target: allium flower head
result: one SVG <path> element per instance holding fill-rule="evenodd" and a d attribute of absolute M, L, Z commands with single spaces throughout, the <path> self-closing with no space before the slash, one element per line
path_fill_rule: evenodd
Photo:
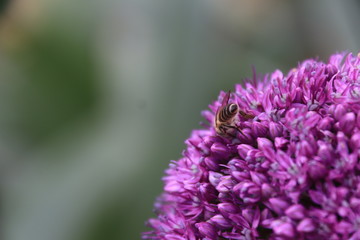
<path fill-rule="evenodd" d="M 268 239 L 275 240 L 304 239 L 314 240 L 331 239 L 360 240 L 360 55 L 334 54 L 327 63 L 310 59 L 301 63 L 286 75 L 277 70 L 261 79 L 235 86 L 235 91 L 231 93 L 229 103 L 235 103 L 243 111 L 256 117 L 247 120 L 238 114 L 233 125 L 240 129 L 226 136 L 219 136 L 214 129 L 215 115 L 227 93 L 221 92 L 219 98 L 203 114 L 210 126 L 194 131 L 186 142 L 187 147 L 182 158 L 171 163 L 164 179 L 164 192 L 159 198 L 155 206 L 157 218 L 147 221 L 152 231 L 143 234 L 143 239 L 174 240 Z"/>

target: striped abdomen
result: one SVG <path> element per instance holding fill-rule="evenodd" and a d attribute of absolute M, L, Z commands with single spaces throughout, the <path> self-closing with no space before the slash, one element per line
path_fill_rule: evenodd
<path fill-rule="evenodd" d="M 221 123 L 226 123 L 231 120 L 237 114 L 238 110 L 238 105 L 236 104 L 228 104 L 223 109 L 222 108 L 218 114 L 218 121 Z"/>

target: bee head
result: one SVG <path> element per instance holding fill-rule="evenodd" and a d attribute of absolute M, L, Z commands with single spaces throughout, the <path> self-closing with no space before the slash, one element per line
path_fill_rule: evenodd
<path fill-rule="evenodd" d="M 230 112 L 232 113 L 236 113 L 236 112 L 238 109 L 238 105 L 236 104 L 230 104 L 229 109 Z"/>

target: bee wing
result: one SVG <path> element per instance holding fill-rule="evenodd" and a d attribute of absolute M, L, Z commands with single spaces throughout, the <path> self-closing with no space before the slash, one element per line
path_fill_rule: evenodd
<path fill-rule="evenodd" d="M 239 114 L 244 118 L 247 119 L 251 119 L 255 118 L 255 116 L 251 114 L 245 112 L 241 110 L 239 110 Z"/>
<path fill-rule="evenodd" d="M 232 92 L 228 91 L 223 98 L 221 107 L 223 107 L 228 104 L 229 99 L 230 97 L 230 93 Z"/>

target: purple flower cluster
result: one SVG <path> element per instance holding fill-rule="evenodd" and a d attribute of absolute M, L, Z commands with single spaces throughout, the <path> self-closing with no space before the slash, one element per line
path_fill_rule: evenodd
<path fill-rule="evenodd" d="M 143 234 L 143 239 L 174 240 L 268 239 L 275 240 L 304 239 L 360 240 L 360 53 L 356 56 L 349 54 L 335 54 L 325 63 L 312 59 L 304 61 L 286 75 L 278 70 L 260 80 L 246 83 L 244 87 L 239 84 L 231 95 L 229 103 L 236 103 L 242 111 L 256 116 L 252 119 L 245 119 L 239 114 L 236 118 L 236 124 L 241 130 L 229 136 L 217 136 L 214 127 L 215 115 L 226 93 L 222 91 L 218 100 L 209 106 L 210 111 L 204 111 L 203 115 L 210 125 L 204 129 L 194 131 L 186 142 L 187 148 L 183 153 L 183 158 L 171 163 L 164 179 L 164 192 L 155 205 L 157 218 L 147 221 L 152 231 Z"/>

